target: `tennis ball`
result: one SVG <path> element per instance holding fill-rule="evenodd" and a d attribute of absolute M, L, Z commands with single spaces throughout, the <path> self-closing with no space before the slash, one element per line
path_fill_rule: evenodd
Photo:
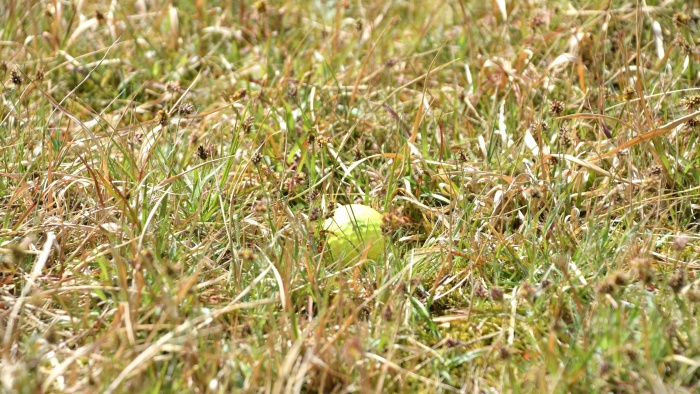
<path fill-rule="evenodd" d="M 327 233 L 326 244 L 333 258 L 341 261 L 345 264 L 358 259 L 367 248 L 367 258 L 373 260 L 379 260 L 384 252 L 385 240 L 381 228 L 383 215 L 370 207 L 358 204 L 349 204 L 337 208 L 333 216 L 327 219 L 323 225 Z"/>

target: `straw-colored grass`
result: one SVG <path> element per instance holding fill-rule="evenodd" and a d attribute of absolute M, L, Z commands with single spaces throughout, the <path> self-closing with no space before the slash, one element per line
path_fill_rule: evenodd
<path fill-rule="evenodd" d="M 700 2 L 694 1 L 309 1 L 116 1 L 6 0 L 0 3 L 0 336 L 0 392 L 66 392 L 460 392 L 479 393 L 698 392 L 700 385 L 699 261 L 700 157 L 698 147 Z M 327 252 L 323 222 L 339 204 L 369 205 L 384 214 L 386 250 L 378 260 L 335 261 Z"/>

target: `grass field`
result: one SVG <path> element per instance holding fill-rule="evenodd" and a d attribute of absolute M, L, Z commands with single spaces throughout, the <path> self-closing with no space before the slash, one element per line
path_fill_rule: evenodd
<path fill-rule="evenodd" d="M 0 11 L 0 392 L 217 393 L 243 392 L 688 393 L 700 391 L 700 161 L 698 136 L 700 129 L 700 1 L 694 0 L 632 1 L 442 0 L 156 1 L 3 0 Z M 381 212 L 386 245 L 379 258 L 345 261 L 330 256 L 324 222 L 338 205 L 363 204 Z"/>

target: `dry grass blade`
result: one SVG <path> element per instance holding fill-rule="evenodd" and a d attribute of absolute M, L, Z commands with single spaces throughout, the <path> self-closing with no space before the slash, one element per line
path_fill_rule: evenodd
<path fill-rule="evenodd" d="M 175 1 L 42 1 L 30 6 L 14 0 L 0 14 L 3 36 L 0 45 L 0 251 L 0 391 L 121 392 L 153 387 L 166 392 L 628 392 L 697 391 L 700 320 L 700 203 L 700 95 L 697 87 L 698 2 L 666 0 L 652 7 L 632 2 L 503 1 L 478 2 L 257 0 L 249 2 Z M 380 209 L 382 249 L 367 241 L 352 263 L 337 259 L 328 249 L 339 246 L 325 224 L 340 206 L 360 204 Z M 360 220 L 352 228 L 363 242 L 370 223 Z"/>
<path fill-rule="evenodd" d="M 240 299 L 246 296 L 252 289 L 256 285 L 269 273 L 273 267 L 269 266 L 260 274 L 233 300 L 226 306 L 214 312 L 209 316 L 200 316 L 183 323 L 163 336 L 156 342 L 150 345 L 125 367 L 117 377 L 110 383 L 105 392 L 110 393 L 114 392 L 131 373 L 154 357 L 161 349 L 166 344 L 177 335 L 191 329 L 195 328 L 204 321 L 212 321 L 220 316 L 224 315 L 233 311 L 252 307 L 273 302 L 273 299 L 267 299 L 249 302 L 239 303 Z"/>
<path fill-rule="evenodd" d="M 623 178 L 617 177 L 605 170 L 596 165 L 589 162 L 568 154 L 552 154 L 550 155 L 545 155 L 545 159 L 546 158 L 552 157 L 565 160 L 579 165 L 596 173 L 603 176 L 614 179 L 619 180 L 625 183 L 633 183 Z"/>
<path fill-rule="evenodd" d="M 210 316 L 199 317 L 181 324 L 163 336 L 156 342 L 152 344 L 132 361 L 124 369 L 108 387 L 105 393 L 111 393 L 118 389 L 124 380 L 132 373 L 138 369 L 144 367 L 152 358 L 158 354 L 167 343 L 176 337 L 176 335 L 181 334 L 191 329 L 196 330 L 203 323 L 209 322 L 222 315 L 238 310 L 269 304 L 275 301 L 274 299 L 263 299 L 257 301 L 238 303 L 232 303 L 228 306 L 222 309 L 217 311 Z"/>
<path fill-rule="evenodd" d="M 374 360 L 382 364 L 387 366 L 393 370 L 400 372 L 420 381 L 427 384 L 428 386 L 436 388 L 449 392 L 459 392 L 459 390 L 449 385 L 430 379 L 415 373 L 411 371 L 406 370 L 402 368 L 398 365 L 376 354 L 372 353 L 365 353 L 365 357 L 369 359 Z"/>
<path fill-rule="evenodd" d="M 365 70 L 370 59 L 372 54 L 384 35 L 388 30 L 390 26 L 386 26 L 382 31 L 377 39 L 373 44 L 366 56 L 361 66 L 360 71 L 357 76 L 354 84 L 352 93 L 350 98 L 349 105 L 352 106 L 355 100 L 362 77 Z"/>
<path fill-rule="evenodd" d="M 635 130 L 639 135 L 639 130 L 634 126 L 620 119 L 611 116 L 599 114 L 587 113 L 578 113 L 580 114 L 575 114 L 559 117 L 558 119 L 564 120 L 569 119 L 595 119 L 608 120 L 619 123 L 625 126 L 631 130 Z"/>
<path fill-rule="evenodd" d="M 100 152 L 104 152 L 104 148 L 97 137 L 92 132 L 84 123 L 66 109 L 48 93 L 42 89 L 38 88 L 39 90 L 44 96 L 55 108 L 68 117 L 73 121 L 80 126 L 83 131 L 84 131 L 95 144 L 98 148 Z"/>
<path fill-rule="evenodd" d="M 592 160 L 599 160 L 608 158 L 624 150 L 643 142 L 663 135 L 670 132 L 676 128 L 699 116 L 700 115 L 700 110 L 675 120 L 649 132 L 641 134 L 631 139 L 619 146 L 599 156 L 590 158 Z"/>
<path fill-rule="evenodd" d="M 95 349 L 99 347 L 105 340 L 101 339 L 75 350 L 72 355 L 65 360 L 59 365 L 55 367 L 44 381 L 41 387 L 43 392 L 48 392 L 56 379 L 64 374 L 74 362 L 87 355 Z"/>
<path fill-rule="evenodd" d="M 11 346 L 15 325 L 20 318 L 20 314 L 24 303 L 35 285 L 37 279 L 41 274 L 48 260 L 53 248 L 56 237 L 54 232 L 47 232 L 46 239 L 42 251 L 38 256 L 26 283 L 22 289 L 21 293 L 15 302 L 10 313 L 4 331 L 3 346 L 6 350 Z"/>
<path fill-rule="evenodd" d="M 384 104 L 390 99 L 399 92 L 407 87 L 412 85 L 420 81 L 425 79 L 430 73 L 435 73 L 439 71 L 460 60 L 461 59 L 454 59 L 435 68 L 430 71 L 423 74 L 394 89 L 385 97 L 378 103 L 378 107 Z"/>

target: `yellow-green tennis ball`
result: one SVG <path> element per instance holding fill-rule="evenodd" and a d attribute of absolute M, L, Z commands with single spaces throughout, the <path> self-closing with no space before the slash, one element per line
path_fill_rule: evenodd
<path fill-rule="evenodd" d="M 337 207 L 332 218 L 327 219 L 324 224 L 324 228 L 327 232 L 326 245 L 332 256 L 336 260 L 340 260 L 345 264 L 358 261 L 358 257 L 362 255 L 367 248 L 367 258 L 375 261 L 380 260 L 384 252 L 385 240 L 381 228 L 383 215 L 370 207 L 358 204 L 351 204 Z"/>

